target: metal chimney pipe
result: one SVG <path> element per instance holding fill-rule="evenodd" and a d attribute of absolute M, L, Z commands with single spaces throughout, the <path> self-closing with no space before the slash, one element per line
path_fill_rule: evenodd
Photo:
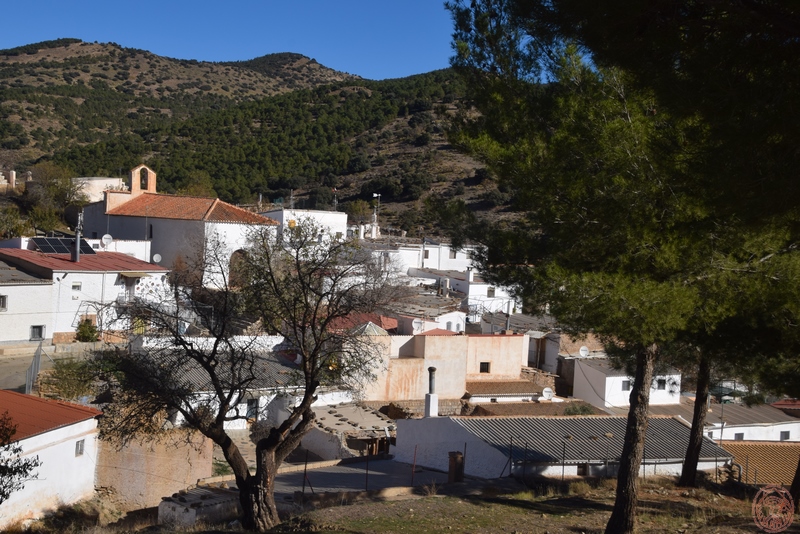
<path fill-rule="evenodd" d="M 432 366 L 428 368 L 429 374 L 429 393 L 434 395 L 435 391 L 435 377 L 436 367 Z"/>

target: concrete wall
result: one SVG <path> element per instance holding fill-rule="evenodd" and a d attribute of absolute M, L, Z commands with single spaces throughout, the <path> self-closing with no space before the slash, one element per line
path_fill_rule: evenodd
<path fill-rule="evenodd" d="M 449 451 L 464 452 L 465 444 L 467 451 L 464 468 L 466 475 L 484 478 L 498 478 L 507 462 L 507 457 L 447 418 L 436 417 L 432 418 L 397 420 L 396 445 L 392 451 L 395 455 L 395 460 L 411 464 L 414 460 L 416 448 L 416 464 L 428 468 L 447 472 L 449 467 Z"/>
<path fill-rule="evenodd" d="M 212 476 L 213 442 L 198 433 L 178 429 L 162 442 L 142 444 L 133 441 L 119 451 L 114 444 L 101 441 L 97 461 L 97 487 L 109 491 L 109 497 L 124 510 L 132 510 L 159 505 L 162 497 L 170 495 L 193 485 L 200 479 Z"/>
<path fill-rule="evenodd" d="M 527 365 L 529 338 L 525 335 L 470 335 L 466 337 L 468 341 L 467 362 L 467 381 L 486 380 L 519 379 L 521 368 Z M 480 373 L 480 362 L 490 362 L 490 373 Z"/>
<path fill-rule="evenodd" d="M 280 228 L 283 229 L 293 224 L 299 225 L 306 221 L 310 221 L 315 224 L 325 229 L 333 236 L 339 235 L 344 239 L 347 235 L 347 214 L 342 212 L 315 210 L 304 210 L 279 209 L 260 213 L 260 214 L 273 219 L 280 223 Z"/>
<path fill-rule="evenodd" d="M 306 449 L 324 460 L 329 460 L 356 457 L 352 450 L 348 448 L 343 434 L 333 433 L 324 431 L 317 428 L 312 428 L 303 438 L 301 442 L 301 447 Z"/>
<path fill-rule="evenodd" d="M 31 332 L 31 326 L 40 325 L 45 326 L 45 340 L 53 337 L 53 313 L 49 305 L 53 300 L 53 282 L 44 280 L 41 284 L 7 285 L 0 285 L 0 294 L 7 297 L 7 306 L 5 310 L 0 311 L 0 343 L 23 342 L 30 340 Z"/>
<path fill-rule="evenodd" d="M 621 381 L 612 380 L 603 373 L 599 370 L 587 365 L 583 365 L 580 359 L 576 359 L 573 381 L 573 390 L 572 395 L 576 398 L 581 399 L 594 406 L 599 407 L 624 406 L 629 405 L 629 399 L 630 391 L 621 391 Z M 612 391 L 608 388 L 618 388 Z"/>
<path fill-rule="evenodd" d="M 95 485 L 95 466 L 98 454 L 97 443 L 97 421 L 93 418 L 88 420 L 24 439 L 19 442 L 23 449 L 23 457 L 31 457 L 38 456 L 41 464 L 35 471 L 38 478 L 26 481 L 23 489 L 11 494 L 10 498 L 0 506 L 0 529 L 20 520 L 39 517 L 61 506 L 71 504 L 93 496 Z M 76 442 L 83 440 L 83 453 L 76 456 Z"/>

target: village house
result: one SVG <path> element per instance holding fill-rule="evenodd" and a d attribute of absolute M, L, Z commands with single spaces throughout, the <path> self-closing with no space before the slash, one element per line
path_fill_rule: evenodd
<path fill-rule="evenodd" d="M 4 326 L 0 331 L 0 342 L 51 341 L 55 343 L 66 343 L 74 340 L 79 323 L 88 319 L 101 330 L 113 330 L 116 326 L 110 323 L 116 316 L 112 308 L 136 298 L 144 298 L 161 294 L 169 271 L 164 267 L 144 262 L 126 254 L 114 252 L 97 252 L 83 240 L 77 250 L 73 238 L 32 238 L 29 243 L 37 250 L 14 248 L 0 248 L 0 261 L 9 268 L 0 272 L 7 284 L 0 283 L 0 305 L 5 300 L 5 310 L 0 310 Z"/>
<path fill-rule="evenodd" d="M 257 226 L 277 227 L 278 223 L 271 219 L 213 198 L 169 195 L 156 193 L 156 173 L 143 164 L 129 171 L 129 191 L 106 190 L 104 200 L 87 205 L 84 209 L 84 227 L 86 236 L 95 239 L 108 235 L 116 239 L 135 240 L 145 239 L 148 243 L 147 258 L 154 263 L 172 267 L 179 258 L 194 260 L 209 247 L 215 247 L 215 251 L 224 262 L 219 268 L 219 272 L 205 271 L 204 278 L 205 285 L 218 285 L 225 281 L 229 274 L 230 262 L 234 254 L 246 247 L 249 234 Z"/>
<path fill-rule="evenodd" d="M 633 388 L 633 378 L 623 369 L 616 369 L 607 358 L 597 357 L 583 357 L 574 360 L 575 366 L 572 396 L 583 400 L 599 408 L 627 407 L 630 403 L 630 395 Z M 681 393 L 681 374 L 675 370 L 672 370 L 655 375 L 650 386 L 650 405 L 680 405 Z"/>
<path fill-rule="evenodd" d="M 59 507 L 91 497 L 95 489 L 95 467 L 97 460 L 98 442 L 97 417 L 102 413 L 96 409 L 66 402 L 49 400 L 0 389 L 0 407 L 7 412 L 16 428 L 13 440 L 22 447 L 22 457 L 27 458 L 39 457 L 40 466 L 34 470 L 35 478 L 25 481 L 24 488 L 11 494 L 10 498 L 0 505 L 0 530 L 22 520 L 38 517 Z"/>
<path fill-rule="evenodd" d="M 325 231 L 334 238 L 343 239 L 347 237 L 347 214 L 343 212 L 333 211 L 292 209 L 288 208 L 279 208 L 266 211 L 260 214 L 277 222 L 279 233 L 303 224 L 313 224 L 321 230 Z"/>

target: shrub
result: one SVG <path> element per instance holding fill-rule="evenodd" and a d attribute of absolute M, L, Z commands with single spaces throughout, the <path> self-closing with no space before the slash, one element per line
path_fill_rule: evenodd
<path fill-rule="evenodd" d="M 98 332 L 96 326 L 88 319 L 84 319 L 78 326 L 76 333 L 76 340 L 80 342 L 94 342 L 99 339 Z"/>

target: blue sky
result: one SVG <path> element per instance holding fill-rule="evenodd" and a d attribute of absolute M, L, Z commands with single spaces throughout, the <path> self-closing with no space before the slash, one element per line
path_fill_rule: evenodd
<path fill-rule="evenodd" d="M 275 52 L 295 52 L 313 58 L 327 67 L 372 79 L 403 77 L 447 67 L 451 51 L 452 21 L 441 0 L 193 0 L 137 0 L 21 0 L 3 2 L 0 49 L 65 37 L 79 38 L 85 41 L 114 42 L 122 46 L 142 49 L 171 58 L 217 61 L 245 60 Z"/>

